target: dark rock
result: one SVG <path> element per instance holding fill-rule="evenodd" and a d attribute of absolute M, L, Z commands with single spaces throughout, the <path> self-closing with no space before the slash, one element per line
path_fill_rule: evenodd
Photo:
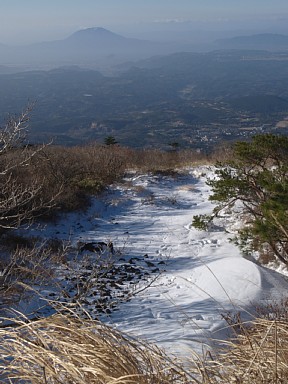
<path fill-rule="evenodd" d="M 100 253 L 106 250 L 108 250 L 113 254 L 114 254 L 114 250 L 113 243 L 111 242 L 106 243 L 101 241 L 97 242 L 91 242 L 87 243 L 79 242 L 78 244 L 78 248 L 80 252 L 89 251 L 89 252 Z"/>
<path fill-rule="evenodd" d="M 145 261 L 146 265 L 149 267 L 155 267 L 155 264 L 149 261 Z"/>

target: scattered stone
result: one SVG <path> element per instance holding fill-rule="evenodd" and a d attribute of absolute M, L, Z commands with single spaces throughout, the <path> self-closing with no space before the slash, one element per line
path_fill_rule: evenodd
<path fill-rule="evenodd" d="M 145 261 L 145 263 L 146 263 L 148 267 L 154 267 L 155 265 L 155 264 L 149 261 Z"/>
<path fill-rule="evenodd" d="M 113 250 L 113 244 L 108 242 L 78 242 L 80 256 L 82 252 L 101 253 L 101 265 L 97 264 L 98 260 L 95 266 L 91 260 L 86 261 L 84 256 L 79 269 L 65 276 L 65 287 L 63 291 L 69 292 L 70 296 L 68 295 L 65 301 L 67 306 L 72 302 L 79 304 L 79 313 L 84 316 L 86 311 L 93 313 L 93 317 L 97 317 L 101 314 L 108 314 L 117 309 L 119 303 L 130 300 L 132 294 L 141 282 L 146 285 L 150 278 L 161 271 L 156 265 L 165 265 L 165 262 L 161 260 L 146 260 L 150 257 L 146 254 L 141 257 L 122 257 L 113 263 L 109 258 Z M 105 262 L 106 254 L 110 262 Z M 109 250 L 109 254 L 103 251 Z M 51 297 L 55 295 L 51 294 Z"/>
<path fill-rule="evenodd" d="M 100 241 L 98 242 L 87 242 L 89 243 L 78 242 L 78 248 L 80 252 L 88 251 L 91 252 L 97 253 L 101 253 L 107 250 L 108 250 L 112 253 L 110 254 L 114 254 L 114 247 L 112 242 L 108 242 L 108 243 Z"/>

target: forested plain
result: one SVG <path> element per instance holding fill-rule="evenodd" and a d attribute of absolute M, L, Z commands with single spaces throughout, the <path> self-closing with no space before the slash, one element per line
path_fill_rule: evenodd
<path fill-rule="evenodd" d="M 30 102 L 36 102 L 30 124 L 32 142 L 52 141 L 65 145 L 82 144 L 91 141 L 103 143 L 107 136 L 114 136 L 120 144 L 133 147 L 156 147 L 169 148 L 169 144 L 178 142 L 179 146 L 209 150 L 215 143 L 245 138 L 257 133 L 288 133 L 284 123 L 280 131 L 276 126 L 279 122 L 285 120 L 288 108 L 287 65 L 287 54 L 262 51 L 235 51 L 231 50 L 206 53 L 178 53 L 167 56 L 157 56 L 152 58 L 115 67 L 115 71 L 108 76 L 97 71 L 74 66 L 57 68 L 46 71 L 42 70 L 13 73 L 0 75 L 0 114 L 5 121 L 9 114 L 17 114 Z"/>

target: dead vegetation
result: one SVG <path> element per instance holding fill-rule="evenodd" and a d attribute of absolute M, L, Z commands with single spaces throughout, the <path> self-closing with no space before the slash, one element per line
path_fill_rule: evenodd
<path fill-rule="evenodd" d="M 0 368 L 0 374 L 1 382 L 26 383 L 41 384 L 45 383 L 54 384 L 63 383 L 100 384 L 105 383 L 116 384 L 142 384 L 188 383 L 188 376 L 159 349 L 124 335 L 96 321 L 82 321 L 74 318 L 57 315 L 34 322 L 19 321 L 16 327 L 0 331 L 0 351 L 1 355 Z"/>
<path fill-rule="evenodd" d="M 241 383 L 254 384 L 287 383 L 288 371 L 288 329 L 287 318 L 257 318 L 248 324 L 237 322 L 237 327 L 241 329 L 232 340 L 221 342 L 222 348 L 214 355 L 209 351 L 203 358 L 191 352 L 184 365 L 174 358 L 168 357 L 166 353 L 155 346 L 123 334 L 97 321 L 81 320 L 70 312 L 70 316 L 57 314 L 48 318 L 32 321 L 22 317 L 11 327 L 0 329 L 0 378 L 2 383 L 47 383 L 120 384 L 160 384 L 171 383 L 224 384 Z"/>
<path fill-rule="evenodd" d="M 66 263 L 68 252 L 68 248 L 63 241 L 57 249 L 52 239 L 44 242 L 38 239 L 19 236 L 9 233 L 2 236 L 1 243 L 0 272 L 0 308 L 2 312 L 8 310 L 10 306 L 23 300 L 30 301 L 33 297 L 33 293 L 30 287 L 34 286 L 43 286 L 52 282 L 55 274 L 55 270 L 62 264 Z"/>
<path fill-rule="evenodd" d="M 216 360 L 203 366 L 203 377 L 207 376 L 207 383 L 214 383 L 219 382 L 227 384 L 234 383 L 252 384 L 267 383 L 287 383 L 288 371 L 288 352 L 287 341 L 288 335 L 288 327 L 287 318 L 285 321 L 278 319 L 272 320 L 257 318 L 248 326 L 242 325 L 242 332 L 234 339 L 229 341 L 223 342 L 226 348 L 218 356 Z"/>

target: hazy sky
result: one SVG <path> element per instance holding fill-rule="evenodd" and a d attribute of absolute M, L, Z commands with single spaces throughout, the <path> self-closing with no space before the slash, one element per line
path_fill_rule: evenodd
<path fill-rule="evenodd" d="M 208 24 L 212 22 L 224 23 L 242 20 L 263 20 L 268 22 L 272 20 L 276 21 L 288 17 L 288 0 L 0 0 L 0 42 L 6 43 L 29 42 L 67 37 L 73 31 L 86 27 L 99 26 L 117 30 L 118 26 L 125 25 L 135 27 L 146 23 L 167 22 L 183 22 L 189 20 Z"/>

